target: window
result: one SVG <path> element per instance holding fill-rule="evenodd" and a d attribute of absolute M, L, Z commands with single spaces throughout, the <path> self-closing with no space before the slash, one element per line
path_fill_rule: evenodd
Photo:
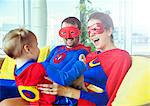
<path fill-rule="evenodd" d="M 22 0 L 1 0 L 0 3 L 0 14 L 1 12 L 0 19 L 0 49 L 3 49 L 2 48 L 2 40 L 4 36 L 7 32 L 13 28 L 15 28 L 19 27 L 23 25 L 23 11 Z M 0 56 L 3 56 L 4 52 L 1 50 L 0 51 Z"/>
<path fill-rule="evenodd" d="M 79 9 L 76 7 L 79 6 L 79 0 L 47 0 L 47 9 L 48 19 L 47 17 L 48 23 L 47 22 L 48 26 L 47 30 L 48 32 L 47 39 L 47 45 L 51 45 L 52 47 L 60 44 L 63 44 L 63 40 L 58 34 L 60 33 L 58 33 L 61 27 L 61 23 L 66 17 L 73 16 L 77 16 L 75 17 L 79 18 Z"/>
<path fill-rule="evenodd" d="M 38 39 L 39 45 L 39 47 L 47 45 L 50 45 L 52 49 L 54 45 L 55 46 L 59 44 L 63 44 L 63 40 L 59 37 L 58 32 L 61 26 L 61 21 L 65 18 L 69 16 L 75 16 L 79 18 L 80 16 L 79 6 L 80 0 L 0 0 L 0 14 L 1 12 L 0 19 L 0 48 L 2 48 L 2 40 L 5 34 L 10 30 L 14 28 L 20 27 L 22 26 L 31 30 L 36 34 Z M 149 29 L 150 31 L 150 15 L 148 14 L 150 9 L 148 0 L 89 0 L 93 3 L 89 5 L 89 6 L 99 11 L 109 13 L 112 18 L 114 22 L 115 29 L 114 34 L 114 40 L 116 44 L 119 48 L 125 49 L 133 55 L 149 55 L 150 53 L 150 34 Z M 1 49 L 0 54 L 4 54 Z"/>
<path fill-rule="evenodd" d="M 146 55 L 150 55 L 150 31 L 149 33 L 150 29 L 150 18 L 149 9 L 150 9 L 149 5 L 149 1 L 145 0 L 133 0 L 132 7 L 132 18 L 131 16 L 132 24 L 132 34 L 131 38 L 132 44 L 131 42 L 132 48 L 132 54 L 139 55 L 143 54 Z"/>
<path fill-rule="evenodd" d="M 125 49 L 133 55 L 149 55 L 150 53 L 150 23 L 150 15 L 148 14 L 150 9 L 148 0 L 105 0 L 101 1 L 97 0 L 89 0 L 93 3 L 92 4 L 91 6 L 97 9 L 97 10 L 109 13 L 112 18 L 114 22 L 115 29 L 114 34 L 114 39 L 117 46 L 118 47 Z"/>

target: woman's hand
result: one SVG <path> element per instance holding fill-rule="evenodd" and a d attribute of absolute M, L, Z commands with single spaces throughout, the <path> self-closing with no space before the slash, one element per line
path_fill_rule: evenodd
<path fill-rule="evenodd" d="M 67 86 L 62 86 L 54 82 L 52 83 L 54 84 L 38 84 L 38 89 L 41 90 L 41 93 L 49 94 L 53 95 L 64 96 L 72 98 L 79 99 L 80 95 L 80 90 L 75 89 Z"/>
<path fill-rule="evenodd" d="M 54 95 L 57 95 L 62 96 L 65 94 L 62 92 L 66 92 L 64 91 L 66 90 L 64 86 L 58 85 L 58 84 L 52 81 L 52 80 L 47 77 L 44 77 L 45 79 L 51 81 L 49 82 L 53 82 L 52 84 L 38 84 L 38 89 L 41 90 L 41 94 L 42 93 Z"/>
<path fill-rule="evenodd" d="M 41 93 L 45 93 L 45 94 L 58 95 L 59 93 L 58 89 L 59 89 L 59 87 L 62 87 L 61 86 L 55 83 L 52 84 L 38 84 L 38 89 L 41 90 Z M 60 95 L 60 96 L 62 96 Z M 61 93 L 60 93 L 61 94 Z"/>

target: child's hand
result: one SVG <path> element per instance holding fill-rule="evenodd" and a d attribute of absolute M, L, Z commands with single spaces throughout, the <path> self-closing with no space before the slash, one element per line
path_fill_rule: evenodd
<path fill-rule="evenodd" d="M 86 64 L 86 59 L 84 54 L 80 54 L 79 59 L 81 61 L 85 64 Z"/>

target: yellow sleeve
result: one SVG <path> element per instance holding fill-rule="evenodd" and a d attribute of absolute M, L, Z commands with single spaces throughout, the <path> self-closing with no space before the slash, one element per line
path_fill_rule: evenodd
<path fill-rule="evenodd" d="M 35 102 L 35 101 L 39 100 L 39 91 L 38 91 L 36 86 L 18 86 L 19 94 L 20 92 L 21 97 L 27 101 L 31 102 Z"/>

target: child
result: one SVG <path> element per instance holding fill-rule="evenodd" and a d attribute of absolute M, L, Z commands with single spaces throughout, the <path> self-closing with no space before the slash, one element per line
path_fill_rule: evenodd
<path fill-rule="evenodd" d="M 61 26 L 62 27 L 59 32 L 60 37 L 62 37 L 65 43 L 65 45 L 61 45 L 54 48 L 50 53 L 46 61 L 47 62 L 51 64 L 57 68 L 58 70 L 63 71 L 67 71 L 71 69 L 73 65 L 73 64 L 77 64 L 77 62 L 79 59 L 79 57 L 82 61 L 82 56 L 86 56 L 90 50 L 90 48 L 85 46 L 81 44 L 79 44 L 79 39 L 81 26 L 81 22 L 75 17 L 68 17 L 62 21 Z M 57 96 L 56 101 L 54 104 L 63 105 L 72 105 L 77 103 L 77 100 L 65 97 L 63 97 Z M 81 82 L 81 86 L 74 86 L 72 87 L 83 88 L 81 87 L 85 88 L 82 85 L 83 80 L 79 82 Z M 72 81 L 68 79 L 68 83 L 70 86 L 72 83 Z M 74 77 L 74 75 L 72 72 L 72 77 Z M 55 80 L 56 84 L 58 81 Z M 50 74 L 51 73 L 47 74 L 50 75 Z M 67 84 L 63 84 L 66 85 L 68 85 Z M 75 81 L 74 83 L 76 83 Z"/>
<path fill-rule="evenodd" d="M 34 33 L 28 30 L 24 29 L 14 29 L 7 33 L 3 40 L 3 47 L 6 54 L 16 60 L 16 68 L 14 73 L 15 77 L 16 83 L 18 87 L 19 92 L 24 99 L 31 102 L 30 103 L 30 104 L 36 106 L 42 105 L 51 106 L 56 99 L 55 96 L 51 96 L 53 95 L 39 93 L 37 89 L 37 84 L 48 83 L 52 83 L 44 78 L 50 71 L 51 73 L 52 74 L 48 75 L 54 82 L 56 78 L 60 79 L 62 79 L 56 82 L 62 85 L 66 84 L 69 85 L 67 82 L 68 79 L 70 79 L 70 81 L 73 81 L 83 74 L 83 73 L 85 69 L 84 63 L 80 61 L 78 61 L 75 63 L 70 71 L 62 72 L 61 72 L 57 70 L 49 64 L 48 64 L 45 62 L 41 63 L 37 63 L 36 61 L 39 55 L 39 50 L 37 41 L 36 37 Z M 74 74 L 73 79 L 72 77 L 72 73 Z"/>

